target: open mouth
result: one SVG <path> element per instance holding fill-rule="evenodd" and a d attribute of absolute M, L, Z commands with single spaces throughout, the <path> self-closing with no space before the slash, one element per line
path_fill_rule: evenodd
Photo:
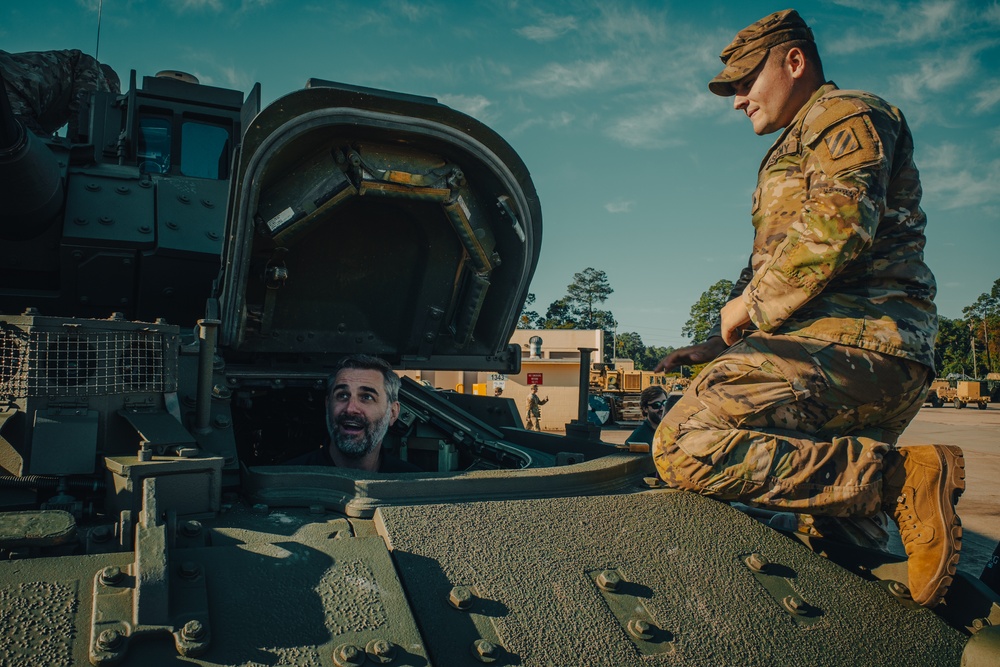
<path fill-rule="evenodd" d="M 355 418 L 342 418 L 338 420 L 337 424 L 342 433 L 354 435 L 365 432 L 368 425 L 366 420 Z"/>

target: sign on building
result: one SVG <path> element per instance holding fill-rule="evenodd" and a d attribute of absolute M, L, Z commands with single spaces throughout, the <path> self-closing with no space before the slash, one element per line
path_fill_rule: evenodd
<path fill-rule="evenodd" d="M 501 373 L 491 373 L 489 377 L 492 387 L 494 391 L 498 388 L 502 390 L 505 389 L 506 379 L 506 375 Z"/>
<path fill-rule="evenodd" d="M 527 373 L 527 385 L 543 385 L 543 373 Z"/>

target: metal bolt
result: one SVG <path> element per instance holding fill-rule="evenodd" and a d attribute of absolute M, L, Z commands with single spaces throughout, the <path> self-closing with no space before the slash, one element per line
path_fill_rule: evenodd
<path fill-rule="evenodd" d="M 108 566 L 103 569 L 100 575 L 100 582 L 107 586 L 114 586 L 122 580 L 123 574 L 118 566 Z"/>
<path fill-rule="evenodd" d="M 906 599 L 911 598 L 911 593 L 906 585 L 898 581 L 890 581 L 888 584 L 888 589 L 891 594 L 897 598 Z"/>
<path fill-rule="evenodd" d="M 190 561 L 185 561 L 180 564 L 178 571 L 179 574 L 182 578 L 190 580 L 196 579 L 201 574 L 201 568 L 196 562 Z"/>
<path fill-rule="evenodd" d="M 455 608 L 461 610 L 465 610 L 471 607 L 473 600 L 473 596 L 469 588 L 464 586 L 454 586 L 449 593 L 449 603 Z"/>
<path fill-rule="evenodd" d="M 100 224 L 104 225 L 109 226 L 114 224 L 114 219 L 109 216 L 100 216 L 98 220 Z"/>
<path fill-rule="evenodd" d="M 334 664 L 338 667 L 360 667 L 366 660 L 366 653 L 356 646 L 349 644 L 345 644 L 337 647 L 334 651 L 333 658 Z"/>
<path fill-rule="evenodd" d="M 748 567 L 753 571 L 759 573 L 764 571 L 769 564 L 768 559 L 758 552 L 752 552 L 745 560 Z"/>
<path fill-rule="evenodd" d="M 641 619 L 631 619 L 627 624 L 627 631 L 633 638 L 637 639 L 648 640 L 652 638 L 652 625 L 646 621 Z"/>
<path fill-rule="evenodd" d="M 186 536 L 191 537 L 195 537 L 199 535 L 202 529 L 202 524 L 198 521 L 194 520 L 184 521 L 181 527 L 181 532 Z"/>
<path fill-rule="evenodd" d="M 96 642 L 98 651 L 113 651 L 121 645 L 123 638 L 119 631 L 112 629 L 102 630 L 98 637 Z"/>
<path fill-rule="evenodd" d="M 797 596 L 791 595 L 793 596 L 786 596 L 782 601 L 783 606 L 790 612 L 797 615 L 805 615 L 808 611 L 808 606 L 802 599 Z"/>
<path fill-rule="evenodd" d="M 371 641 L 367 644 L 365 649 L 369 659 L 373 662 L 384 664 L 391 662 L 394 658 L 396 653 L 396 648 L 393 643 L 384 639 L 376 639 Z"/>
<path fill-rule="evenodd" d="M 597 585 L 603 590 L 607 592 L 615 592 L 618 588 L 621 582 L 621 578 L 619 574 L 612 570 L 604 570 L 597 576 Z"/>
<path fill-rule="evenodd" d="M 192 642 L 198 641 L 204 637 L 206 633 L 206 629 L 201 621 L 195 620 L 189 620 L 183 627 L 181 631 L 181 636 L 185 641 Z"/>
<path fill-rule="evenodd" d="M 991 624 L 988 618 L 977 618 L 972 621 L 972 631 L 977 632 L 981 630 L 986 627 L 989 627 Z"/>
<path fill-rule="evenodd" d="M 473 644 L 471 648 L 473 657 L 484 663 L 491 663 L 496 661 L 499 655 L 499 648 L 493 643 L 484 639 L 478 639 Z"/>

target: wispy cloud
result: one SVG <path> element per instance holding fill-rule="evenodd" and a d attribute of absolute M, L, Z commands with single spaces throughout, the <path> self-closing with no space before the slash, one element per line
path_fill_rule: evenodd
<path fill-rule="evenodd" d="M 221 0 L 178 0 L 174 6 L 178 13 L 183 13 L 189 11 L 200 11 L 209 10 L 215 12 L 221 12 L 223 9 L 223 4 Z"/>
<path fill-rule="evenodd" d="M 636 109 L 629 115 L 621 117 L 612 122 L 606 130 L 606 134 L 628 146 L 636 148 L 659 149 L 684 143 L 684 139 L 669 132 L 684 120 L 718 110 L 718 99 L 708 93 L 692 92 L 677 99 L 666 99 L 652 105 Z"/>
<path fill-rule="evenodd" d="M 983 82 L 983 87 L 972 94 L 976 102 L 973 107 L 973 112 L 979 114 L 988 113 L 994 111 L 1000 102 L 1000 80 L 996 79 L 992 79 Z"/>
<path fill-rule="evenodd" d="M 926 152 L 920 162 L 925 193 L 924 202 L 933 202 L 942 209 L 946 210 L 1000 203 L 1000 195 L 995 184 L 1000 177 L 1000 160 L 994 159 L 979 162 L 975 158 L 976 152 L 974 147 L 946 143 L 931 148 Z"/>
<path fill-rule="evenodd" d="M 558 16 L 546 14 L 542 14 L 535 24 L 529 25 L 516 29 L 516 33 L 529 40 L 537 42 L 549 42 L 577 30 L 577 18 L 570 16 Z"/>
<path fill-rule="evenodd" d="M 238 67 L 231 63 L 222 62 L 211 52 L 188 49 L 184 51 L 182 61 L 188 65 L 183 65 L 178 69 L 185 69 L 195 76 L 202 84 L 217 86 L 246 91 L 250 89 L 256 81 L 256 73 Z"/>
<path fill-rule="evenodd" d="M 600 16 L 592 25 L 591 36 L 609 43 L 620 43 L 624 40 L 642 40 L 648 42 L 656 42 L 665 39 L 669 33 L 667 16 L 662 12 L 643 11 L 635 7 L 626 7 L 617 5 L 613 3 L 600 3 Z"/>
<path fill-rule="evenodd" d="M 974 56 L 980 48 L 974 46 L 960 49 L 951 49 L 946 53 L 934 54 L 917 62 L 916 71 L 891 77 L 892 88 L 896 96 L 908 101 L 922 101 L 928 93 L 939 93 L 959 85 L 976 73 L 978 67 Z"/>
<path fill-rule="evenodd" d="M 429 3 L 418 3 L 407 0 L 395 0 L 386 3 L 394 12 L 412 22 L 419 22 L 436 11 Z"/>
<path fill-rule="evenodd" d="M 832 54 L 847 54 L 859 52 L 872 52 L 894 45 L 920 45 L 933 48 L 946 45 L 955 39 L 966 39 L 980 35 L 987 36 L 1000 24 L 1000 8 L 996 2 L 986 6 L 967 0 L 925 0 L 915 3 L 896 0 L 887 2 L 871 2 L 867 0 L 834 0 L 834 4 L 858 11 L 863 15 L 850 32 L 837 32 L 834 39 L 824 39 L 823 50 Z"/>
<path fill-rule="evenodd" d="M 557 111 L 544 116 L 536 116 L 527 118 L 516 125 L 510 132 L 511 136 L 516 136 L 533 127 L 539 126 L 551 129 L 563 128 L 572 125 L 577 116 L 567 111 Z"/>
<path fill-rule="evenodd" d="M 634 202 L 630 201 L 617 201 L 605 203 L 604 207 L 610 214 L 622 214 L 631 212 L 632 207 Z"/>
<path fill-rule="evenodd" d="M 558 63 L 549 63 L 522 82 L 522 87 L 544 97 L 557 97 L 570 92 L 590 91 L 604 86 L 615 79 L 615 69 L 609 60 L 589 60 L 566 64 Z"/>
<path fill-rule="evenodd" d="M 495 113 L 495 108 L 492 102 L 484 96 L 480 95 L 442 94 L 436 96 L 439 102 L 476 118 L 481 121 L 488 124 L 493 122 L 499 117 L 499 113 Z"/>

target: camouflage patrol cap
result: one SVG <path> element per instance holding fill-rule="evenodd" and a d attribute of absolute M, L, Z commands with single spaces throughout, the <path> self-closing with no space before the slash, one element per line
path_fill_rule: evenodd
<path fill-rule="evenodd" d="M 813 33 L 796 11 L 791 8 L 768 15 L 739 32 L 731 43 L 721 52 L 720 57 L 726 68 L 707 84 L 711 92 L 722 97 L 735 95 L 733 84 L 752 72 L 762 63 L 772 47 L 789 41 L 800 40 L 814 41 Z"/>

